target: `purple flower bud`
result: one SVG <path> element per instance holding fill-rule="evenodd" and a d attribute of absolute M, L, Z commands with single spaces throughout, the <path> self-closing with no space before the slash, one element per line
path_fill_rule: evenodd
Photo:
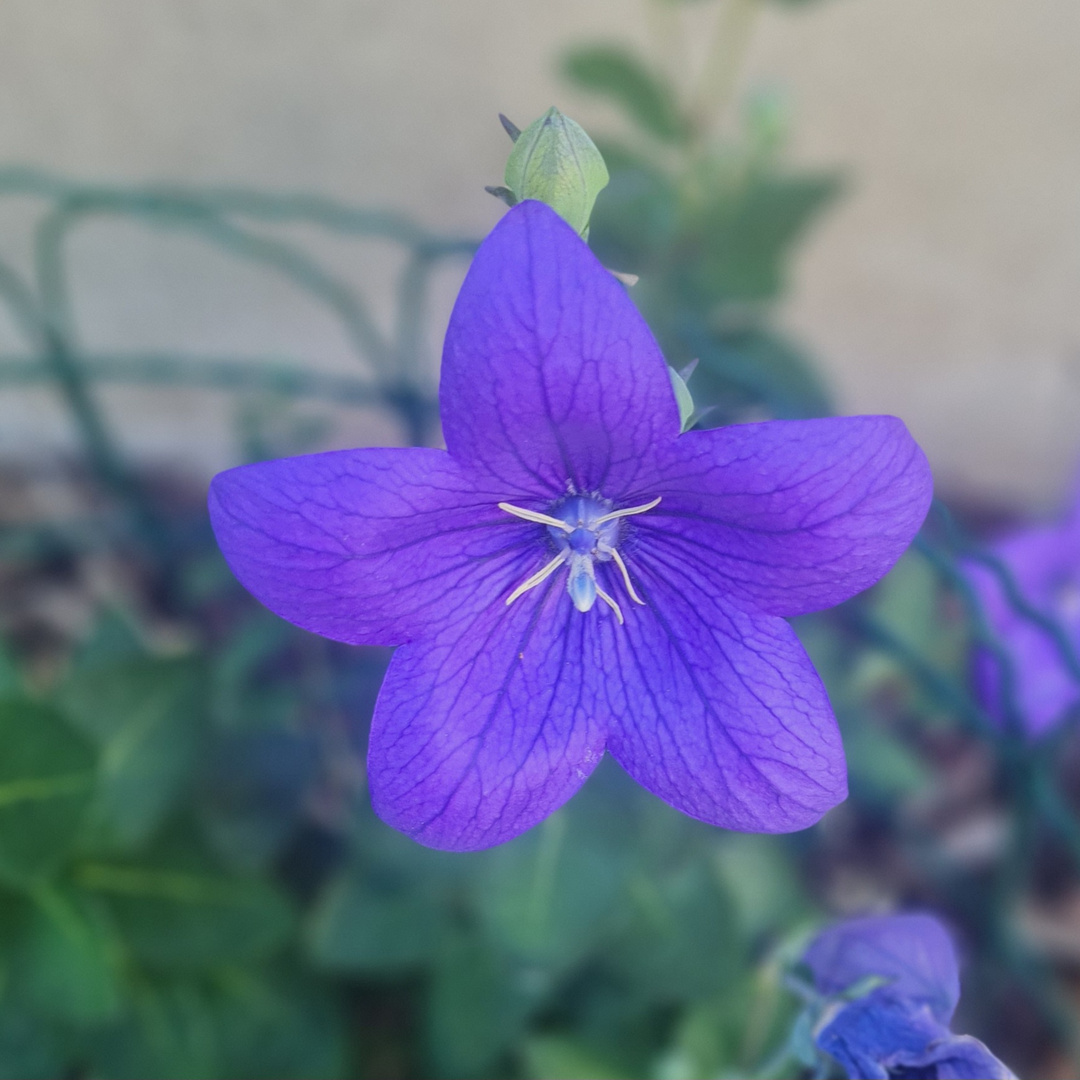
<path fill-rule="evenodd" d="M 1025 732 L 1035 738 L 1053 729 L 1070 711 L 1080 706 L 1080 682 L 1067 664 L 1058 643 L 1046 629 L 1020 612 L 1009 600 L 998 577 L 987 566 L 972 562 L 965 566 L 992 629 L 1005 648 L 1011 664 L 1014 703 Z M 1012 575 L 1025 602 L 1057 623 L 1076 654 L 1080 654 L 1080 483 L 1071 508 L 1058 523 L 1021 529 L 1001 540 L 991 549 Z M 1007 715 L 1002 698 L 1002 678 L 998 660 L 987 651 L 979 650 L 974 657 L 974 679 L 976 694 L 990 712 L 1004 724 Z"/>
<path fill-rule="evenodd" d="M 820 993 L 834 999 L 826 1006 L 814 1032 L 817 1047 L 837 1060 L 851 1078 L 862 1080 L 1016 1080 L 1013 1073 L 976 1038 L 954 1035 L 947 1029 L 959 998 L 958 964 L 952 943 L 942 924 L 930 915 L 911 914 L 851 919 L 826 928 L 811 943 L 803 958 Z M 865 994 L 846 1000 L 843 993 L 872 978 L 881 981 Z"/>

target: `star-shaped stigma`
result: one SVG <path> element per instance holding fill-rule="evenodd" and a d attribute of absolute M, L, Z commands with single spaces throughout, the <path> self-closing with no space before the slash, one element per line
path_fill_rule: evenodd
<path fill-rule="evenodd" d="M 544 581 L 563 565 L 569 566 L 567 589 L 576 609 L 583 613 L 590 611 L 598 597 L 612 609 L 621 625 L 625 622 L 619 603 L 597 584 L 594 563 L 613 561 L 617 567 L 628 595 L 637 604 L 644 605 L 645 601 L 637 594 L 625 562 L 618 550 L 621 519 L 645 513 L 660 504 L 660 496 L 642 505 L 615 510 L 612 503 L 598 494 L 585 496 L 571 495 L 557 503 L 548 514 L 502 502 L 498 504 L 500 509 L 526 521 L 546 526 L 556 553 L 553 558 L 514 590 L 504 602 L 508 605 Z"/>

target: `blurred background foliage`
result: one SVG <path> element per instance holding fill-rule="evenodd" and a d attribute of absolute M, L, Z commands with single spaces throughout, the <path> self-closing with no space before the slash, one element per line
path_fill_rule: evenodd
<path fill-rule="evenodd" d="M 0 680 L 0 1077 L 344 1077 L 696 1078 L 826 1076 L 785 979 L 809 933 L 829 915 L 908 905 L 936 910 L 952 921 L 969 961 L 960 1029 L 979 1035 L 1018 1070 L 1042 1077 L 1076 1075 L 1076 947 L 1068 945 L 1079 887 L 1080 831 L 1072 799 L 1080 764 L 1069 726 L 1036 747 L 989 718 L 968 687 L 971 644 L 998 649 L 958 560 L 979 557 L 1008 583 L 1008 569 L 971 543 L 941 506 L 915 548 L 879 587 L 836 611 L 797 621 L 836 705 L 849 757 L 852 797 L 815 829 L 782 838 L 723 833 L 682 817 L 605 764 L 568 806 L 519 840 L 487 852 L 456 856 L 421 848 L 373 818 L 364 788 L 363 743 L 388 650 L 343 648 L 290 627 L 260 608 L 233 581 L 214 547 L 197 484 L 127 460 L 94 397 L 100 382 L 211 387 L 234 396 L 244 461 L 304 451 L 321 423 L 318 402 L 380 407 L 414 444 L 438 439 L 427 328 L 430 273 L 446 259 L 464 265 L 476 240 L 434 235 L 395 215 L 255 191 L 87 186 L 22 168 L 0 169 L 0 198 L 24 200 L 38 213 L 31 277 L 0 256 L 0 297 L 26 336 L 28 354 L 0 358 L 0 386 L 47 382 L 66 402 L 84 449 L 64 480 L 78 492 L 76 514 L 44 520 L 28 494 L 51 478 L 5 470 Z M 719 3 L 716 44 L 695 89 L 644 57 L 611 43 L 584 44 L 561 59 L 567 82 L 618 105 L 622 127 L 596 135 L 612 177 L 593 214 L 590 243 L 609 267 L 641 277 L 632 291 L 675 367 L 700 361 L 690 384 L 704 423 L 828 414 L 829 396 L 808 356 L 776 326 L 775 311 L 797 243 L 842 191 L 839 175 L 801 172 L 786 164 L 784 103 L 768 93 L 733 101 L 738 56 L 759 0 Z M 330 378 L 283 364 L 166 354 L 90 354 L 82 349 L 64 262 L 70 235 L 90 218 L 130 220 L 184 233 L 282 276 L 338 317 L 369 374 Z M 361 242 L 392 240 L 406 252 L 391 334 L 381 329 L 362 296 L 280 230 L 297 222 Z M 737 105 L 743 120 L 720 138 L 717 121 Z"/>

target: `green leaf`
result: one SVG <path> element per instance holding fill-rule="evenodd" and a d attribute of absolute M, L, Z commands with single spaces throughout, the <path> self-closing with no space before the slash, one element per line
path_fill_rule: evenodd
<path fill-rule="evenodd" d="M 342 869 L 325 887 L 309 917 L 306 937 L 310 954 L 315 964 L 329 971 L 390 972 L 418 966 L 428 961 L 435 955 L 445 928 L 444 912 L 438 902 L 439 898 L 423 880 L 403 873 L 395 867 L 364 862 L 355 862 Z"/>
<path fill-rule="evenodd" d="M 204 769 L 196 815 L 211 850 L 223 863 L 239 872 L 272 872 L 274 862 L 279 859 L 300 826 L 305 800 L 320 771 L 320 747 L 314 734 L 300 735 L 278 729 L 246 731 L 216 740 L 208 767 Z"/>
<path fill-rule="evenodd" d="M 636 909 L 634 922 L 621 941 L 614 962 L 649 1000 L 672 1002 L 690 1000 L 715 992 L 740 974 L 744 961 L 744 945 L 739 935 L 737 917 L 731 901 L 706 864 L 699 859 L 673 871 L 637 874 L 630 886 Z"/>
<path fill-rule="evenodd" d="M 9 699 L 0 703 L 0 877 L 18 883 L 45 876 L 57 870 L 74 846 L 86 816 L 94 783 L 94 756 L 92 750 L 55 710 L 27 700 Z"/>
<path fill-rule="evenodd" d="M 666 142 L 677 143 L 685 140 L 689 133 L 689 126 L 679 112 L 673 88 L 659 76 L 649 71 L 639 59 L 621 47 L 612 45 L 599 45 L 575 49 L 563 59 L 563 71 L 567 78 L 582 88 L 607 98 L 622 108 L 629 118 L 645 131 Z"/>
<path fill-rule="evenodd" d="M 654 162 L 616 141 L 600 139 L 598 145 L 610 170 L 611 180 L 592 216 L 590 231 L 590 245 L 605 265 L 646 276 L 643 285 L 657 274 L 678 233 L 679 221 L 679 198 L 675 184 Z"/>
<path fill-rule="evenodd" d="M 598 194 L 608 184 L 608 171 L 599 150 L 581 126 L 552 107 L 540 118 L 523 131 L 515 143 L 507 161 L 504 180 L 517 201 L 532 199 L 545 203 L 558 213 L 582 236 L 587 235 L 591 213 Z"/>
<path fill-rule="evenodd" d="M 836 175 L 782 177 L 768 174 L 754 175 L 738 187 L 722 186 L 710 202 L 685 223 L 685 247 L 681 259 L 700 266 L 697 285 L 707 296 L 755 300 L 775 299 L 785 288 L 784 270 L 792 250 L 816 217 L 837 197 L 842 187 Z"/>
<path fill-rule="evenodd" d="M 606 1060 L 590 1047 L 575 1039 L 561 1036 L 532 1037 L 525 1041 L 523 1049 L 527 1076 L 532 1080 L 630 1080 L 630 1076 L 616 1065 Z"/>
<path fill-rule="evenodd" d="M 253 1080 L 316 1080 L 342 1075 L 345 1046 L 342 1018 L 326 989 L 298 971 L 283 972 L 272 978 L 236 970 L 220 981 L 211 1003 L 219 1030 L 226 1075 Z"/>
<path fill-rule="evenodd" d="M 100 897 L 112 915 L 120 933 L 132 953 L 146 965 L 164 970 L 195 970 L 260 958 L 271 954 L 283 944 L 295 924 L 291 905 L 275 887 L 263 880 L 223 875 L 203 854 L 190 845 L 169 843 L 140 863 L 87 862 L 78 867 L 76 877 L 82 888 Z"/>
<path fill-rule="evenodd" d="M 208 1076 L 244 1080 L 318 1080 L 341 1075 L 343 1052 L 341 1025 L 324 993 L 293 972 L 286 981 L 232 969 L 210 983 L 189 979 L 143 980 L 133 1006 L 123 1023 L 101 1034 L 91 1045 L 91 1075 L 118 1080 L 141 1080 L 146 1077 L 182 1080 L 202 1080 Z"/>
<path fill-rule="evenodd" d="M 6 648 L 0 642 L 0 698 L 12 696 L 21 696 L 24 688 L 21 675 L 14 660 Z"/>
<path fill-rule="evenodd" d="M 188 788 L 206 736 L 205 674 L 198 663 L 188 660 L 168 660 L 140 657 L 101 665 L 73 674 L 62 689 L 61 698 L 73 720 L 100 748 L 99 773 L 94 803 L 94 819 L 105 847 L 137 848 L 151 837 Z"/>
<path fill-rule="evenodd" d="M 483 871 L 475 879 L 477 909 L 490 937 L 503 948 L 526 961 L 562 967 L 572 964 L 612 930 L 613 912 L 623 898 L 630 867 L 630 849 L 619 832 L 623 822 L 587 788 L 572 805 L 556 813 L 537 828 L 490 853 Z"/>
<path fill-rule="evenodd" d="M 75 654 L 72 663 L 72 673 L 92 670 L 101 666 L 144 655 L 144 649 L 130 618 L 117 609 L 107 609 L 97 619 L 90 634 Z"/>
<path fill-rule="evenodd" d="M 810 904 L 796 873 L 788 848 L 780 838 L 748 834 L 726 833 L 715 861 L 721 878 L 734 903 L 746 939 L 754 939 L 763 933 L 787 926 L 810 911 Z"/>
<path fill-rule="evenodd" d="M 962 635 L 957 632 L 956 620 L 950 621 L 942 618 L 942 598 L 937 574 L 926 559 L 915 553 L 907 553 L 875 588 L 872 596 L 875 619 L 905 646 L 930 663 L 939 668 L 957 667 L 964 644 Z"/>
<path fill-rule="evenodd" d="M 12 985 L 19 1000 L 41 1015 L 83 1027 L 99 1024 L 119 1015 L 122 1001 L 118 967 L 119 953 L 117 940 L 101 909 L 86 895 L 74 890 L 63 890 L 42 886 L 33 891 L 31 909 L 24 932 L 14 949 L 12 965 Z"/>
<path fill-rule="evenodd" d="M 932 781 L 932 773 L 916 754 L 895 735 L 862 711 L 854 714 L 838 713 L 841 724 L 852 792 L 864 798 L 873 798 L 894 801 L 927 789 Z"/>
<path fill-rule="evenodd" d="M 453 933 L 444 937 L 432 979 L 427 1016 L 429 1048 L 439 1075 L 464 1080 L 486 1075 L 518 1037 L 532 1003 L 531 996 L 523 991 L 524 979 L 504 958 L 497 954 L 477 935 Z"/>
<path fill-rule="evenodd" d="M 70 1076 L 75 1074 L 64 1039 L 56 1027 L 40 1015 L 7 1001 L 0 1011 L 0 1079 L 5 1080 L 55 1080 L 59 1076 Z"/>
<path fill-rule="evenodd" d="M 775 1062 L 776 1056 L 768 1050 L 787 1039 L 797 1010 L 795 999 L 782 983 L 783 967 L 771 961 L 750 970 L 719 994 L 693 1003 L 681 1016 L 675 1033 L 674 1052 L 682 1066 L 677 1075 L 688 1077 L 704 1076 L 733 1078 L 755 1075 L 778 1077 L 788 1072 L 756 1071 L 751 1064 L 765 1058 Z"/>
<path fill-rule="evenodd" d="M 280 697 L 281 686 L 266 687 L 266 672 L 294 640 L 295 628 L 260 608 L 234 628 L 226 640 L 212 653 L 210 678 L 212 682 L 214 713 L 226 728 L 266 726 L 265 713 L 266 698 L 274 692 Z"/>

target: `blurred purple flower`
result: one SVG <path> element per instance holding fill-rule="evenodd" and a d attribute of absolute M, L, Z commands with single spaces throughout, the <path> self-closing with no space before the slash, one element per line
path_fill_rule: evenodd
<path fill-rule="evenodd" d="M 787 831 L 809 826 L 846 795 L 846 773 L 838 732 L 822 683 L 783 618 L 837 604 L 880 579 L 907 546 L 926 514 L 932 484 L 926 460 L 900 420 L 886 416 L 761 423 L 683 434 L 664 357 L 624 289 L 559 217 L 539 202 L 513 208 L 479 249 L 457 300 L 445 340 L 440 395 L 446 450 L 362 448 L 240 467 L 215 477 L 209 505 L 219 544 L 239 580 L 273 611 L 306 629 L 349 643 L 398 645 L 374 711 L 368 759 L 372 803 L 384 820 L 432 847 L 466 850 L 504 842 L 546 817 L 574 793 L 608 750 L 638 782 L 691 816 L 741 831 Z"/>
<path fill-rule="evenodd" d="M 955 1036 L 947 1029 L 959 999 L 958 965 L 951 940 L 939 920 L 927 915 L 914 914 L 852 919 L 827 928 L 812 941 L 803 958 L 821 995 L 838 996 L 875 977 L 885 981 L 850 1001 L 840 997 L 829 1004 L 814 1033 L 817 1047 L 837 1060 L 852 1079 L 877 1080 L 1015 1080 L 1014 1074 L 979 1041 L 969 1036 Z"/>
<path fill-rule="evenodd" d="M 989 625 L 1005 647 L 1011 660 L 1015 703 L 1027 735 L 1037 737 L 1052 729 L 1069 711 L 1080 705 L 1080 684 L 1070 671 L 1054 638 L 1043 628 L 1021 614 L 1010 603 L 996 575 L 986 566 L 972 562 L 965 567 L 983 606 Z M 1056 621 L 1076 651 L 1080 652 L 1080 483 L 1070 509 L 1059 523 L 1022 529 L 1000 540 L 991 550 L 1009 569 L 1023 597 L 1031 606 Z M 974 680 L 977 697 L 1004 724 L 1005 712 L 1001 698 L 1001 674 L 998 662 L 987 650 L 978 649 L 974 661 Z"/>

